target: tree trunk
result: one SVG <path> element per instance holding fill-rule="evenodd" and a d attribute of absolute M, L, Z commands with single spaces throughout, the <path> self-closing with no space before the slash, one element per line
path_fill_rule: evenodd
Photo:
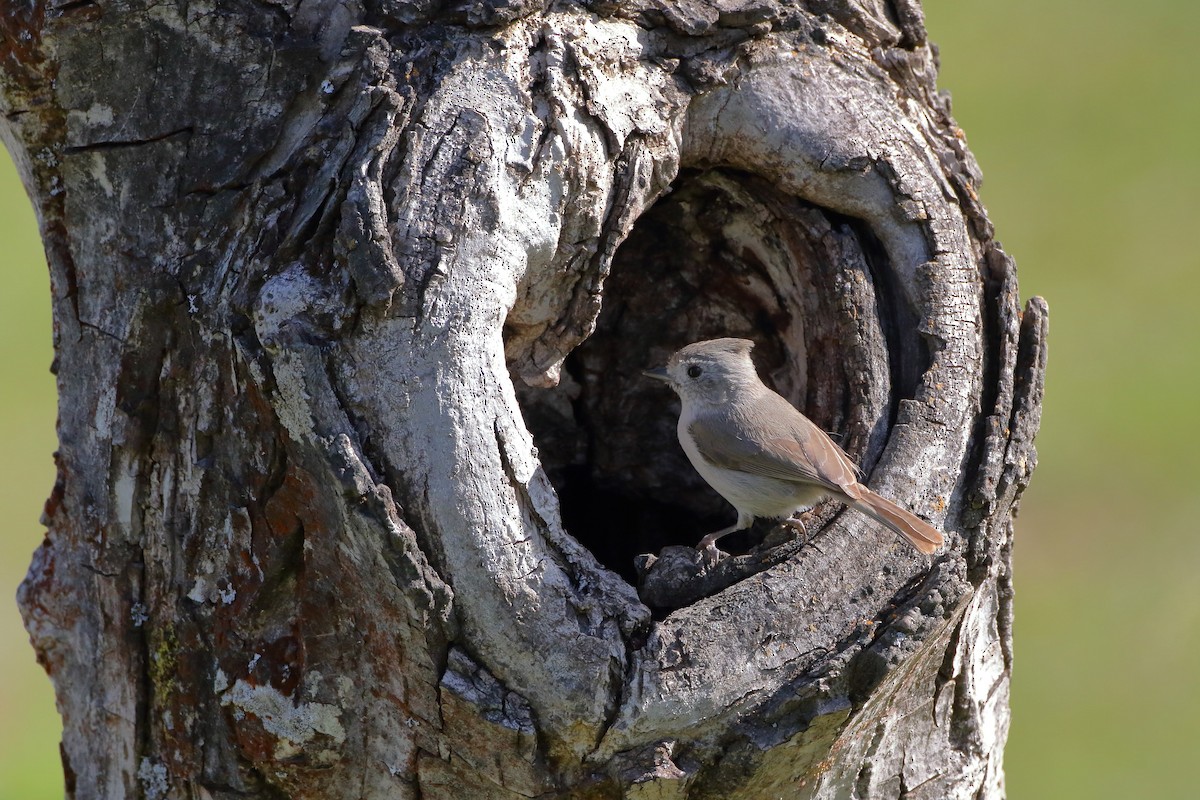
<path fill-rule="evenodd" d="M 391 797 L 1000 798 L 1011 656 L 1011 545 L 1014 508 L 1033 468 L 1045 356 L 1046 306 L 1036 299 L 1020 314 L 1015 267 L 998 245 L 976 193 L 980 175 L 934 84 L 936 65 L 917 0 L 465 2 L 326 0 L 263 3 L 1 0 L 1 128 L 39 213 L 52 275 L 59 413 L 58 479 L 46 507 L 47 535 L 19 595 L 33 643 L 57 690 L 68 795 L 79 798 Z M 812 542 L 747 539 L 711 570 L 686 547 L 733 513 L 691 470 L 674 440 L 675 400 L 639 373 L 686 342 L 721 335 L 752 337 L 763 376 L 842 441 L 872 487 L 944 528 L 949 545 L 932 558 L 917 555 L 866 517 L 829 505 L 811 515 Z"/>

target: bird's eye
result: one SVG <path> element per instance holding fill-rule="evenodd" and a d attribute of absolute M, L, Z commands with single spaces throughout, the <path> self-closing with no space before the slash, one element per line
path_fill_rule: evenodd
<path fill-rule="evenodd" d="M 701 367 L 695 365 L 691 365 L 687 370 L 687 374 L 689 377 L 694 379 L 699 377 L 702 373 Z"/>

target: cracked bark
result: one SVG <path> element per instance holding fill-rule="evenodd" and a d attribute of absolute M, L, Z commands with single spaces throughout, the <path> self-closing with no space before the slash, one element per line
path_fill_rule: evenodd
<path fill-rule="evenodd" d="M 92 2 L 55 5 L 7 2 L 0 17 L 0 128 L 38 211 L 52 276 L 60 413 L 57 481 L 46 508 L 47 535 L 19 595 L 27 627 L 59 696 L 67 793 L 74 797 L 1001 797 L 1011 652 L 1011 521 L 1033 468 L 1045 359 L 1046 306 L 1038 299 L 1019 310 L 1016 276 L 976 196 L 979 173 L 935 85 L 936 64 L 916 1 L 427 3 L 385 0 L 254 5 Z M 685 547 L 731 512 L 688 467 L 674 440 L 674 402 L 637 376 L 680 344 L 721 334 L 752 337 L 764 376 L 844 443 L 873 487 L 942 526 L 950 547 L 928 560 L 858 515 L 815 509 L 806 545 L 762 531 L 732 542 L 739 554 L 705 572 Z"/>

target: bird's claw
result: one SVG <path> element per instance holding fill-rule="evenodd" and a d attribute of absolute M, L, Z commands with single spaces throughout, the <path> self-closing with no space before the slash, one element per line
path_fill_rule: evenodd
<path fill-rule="evenodd" d="M 800 518 L 794 517 L 790 517 L 781 521 L 780 526 L 791 530 L 795 539 L 798 540 L 801 546 L 807 545 L 811 540 L 810 534 L 805 524 Z"/>
<path fill-rule="evenodd" d="M 807 527 L 803 521 L 796 517 L 790 517 L 783 520 L 781 524 L 786 527 L 790 528 L 798 534 L 802 539 L 807 539 L 808 535 Z"/>

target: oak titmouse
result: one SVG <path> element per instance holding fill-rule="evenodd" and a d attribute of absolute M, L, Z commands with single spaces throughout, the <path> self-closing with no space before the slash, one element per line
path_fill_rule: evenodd
<path fill-rule="evenodd" d="M 645 375 L 667 382 L 681 397 L 682 407 L 677 427 L 678 439 L 693 466 L 711 486 L 737 509 L 737 523 L 704 537 L 697 546 L 709 561 L 717 559 L 716 541 L 724 535 L 749 527 L 755 518 L 783 519 L 830 496 L 863 512 L 907 539 L 920 552 L 930 554 L 944 542 L 939 530 L 858 482 L 855 465 L 832 439 L 779 395 L 761 383 L 749 354 L 754 342 L 745 339 L 723 338 L 690 344 L 672 355 L 665 368 L 646 371 Z"/>

